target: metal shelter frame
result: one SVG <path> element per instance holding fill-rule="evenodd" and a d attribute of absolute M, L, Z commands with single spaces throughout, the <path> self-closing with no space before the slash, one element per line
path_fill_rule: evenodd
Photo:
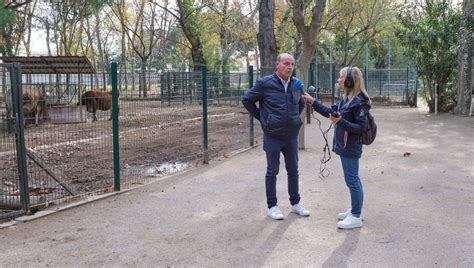
<path fill-rule="evenodd" d="M 34 56 L 30 57 L 10 56 L 4 56 L 0 58 L 4 63 L 20 63 L 22 68 L 22 73 L 25 74 L 94 74 L 95 70 L 88 58 L 84 56 Z"/>

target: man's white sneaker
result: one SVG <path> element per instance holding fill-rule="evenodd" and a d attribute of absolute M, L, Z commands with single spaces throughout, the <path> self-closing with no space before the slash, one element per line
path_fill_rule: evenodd
<path fill-rule="evenodd" d="M 351 215 L 351 208 L 349 209 L 345 212 L 339 213 L 337 216 L 338 220 L 344 220 L 350 213 Z M 362 211 L 360 217 L 363 221 L 364 220 L 363 217 L 363 213 Z"/>
<path fill-rule="evenodd" d="M 341 229 L 352 229 L 362 227 L 362 222 L 361 218 L 358 218 L 354 216 L 351 214 L 350 214 L 343 220 L 338 222 L 337 226 Z"/>
<path fill-rule="evenodd" d="M 270 208 L 267 213 L 269 217 L 276 220 L 280 220 L 284 219 L 284 217 L 281 211 L 278 206 L 274 206 Z"/>
<path fill-rule="evenodd" d="M 307 210 L 303 205 L 304 204 L 299 203 L 292 206 L 292 212 L 293 212 L 301 216 L 308 216 L 310 215 L 310 211 Z"/>

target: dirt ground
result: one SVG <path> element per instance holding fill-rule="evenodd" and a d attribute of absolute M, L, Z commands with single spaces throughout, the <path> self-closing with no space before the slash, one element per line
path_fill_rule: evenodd
<path fill-rule="evenodd" d="M 300 189 L 302 201 L 311 212 L 311 217 L 303 218 L 291 213 L 287 193 L 285 170 L 281 167 L 277 192 L 285 220 L 275 221 L 267 218 L 264 186 L 265 158 L 261 146 L 229 158 L 159 179 L 155 182 L 125 193 L 31 221 L 6 224 L 0 231 L 0 263 L 4 266 L 58 266 L 77 267 L 81 266 L 132 267 L 138 266 L 245 267 L 427 267 L 474 267 L 474 235 L 471 227 L 473 220 L 474 202 L 472 197 L 474 173 L 474 117 L 458 116 L 446 114 L 436 116 L 408 108 L 376 108 L 372 111 L 379 126 L 377 139 L 372 145 L 365 147 L 360 169 L 365 192 L 365 220 L 362 229 L 346 231 L 336 229 L 336 214 L 349 208 L 349 195 L 343 180 L 339 159 L 335 154 L 327 166 L 331 174 L 323 180 L 318 178 L 323 145 L 320 131 L 315 121 L 306 127 L 306 149 L 300 152 Z M 323 128 L 327 128 L 327 120 L 323 120 Z"/>

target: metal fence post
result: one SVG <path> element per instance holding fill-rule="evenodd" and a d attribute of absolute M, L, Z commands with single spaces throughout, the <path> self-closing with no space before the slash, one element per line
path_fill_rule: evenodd
<path fill-rule="evenodd" d="M 404 102 L 405 106 L 408 102 L 409 86 L 409 67 L 407 67 L 406 78 L 406 89 L 404 93 L 405 93 L 404 100 Z"/>
<path fill-rule="evenodd" d="M 383 91 L 382 93 L 383 88 L 382 79 L 382 70 L 379 70 L 379 95 L 380 97 L 384 96 L 382 95 Z"/>
<path fill-rule="evenodd" d="M 391 69 L 390 52 L 390 35 L 388 35 L 388 50 L 387 54 L 388 60 L 388 96 L 390 99 L 391 83 Z"/>
<path fill-rule="evenodd" d="M 330 59 L 329 65 L 329 69 L 330 75 L 329 73 L 330 79 L 330 86 L 332 94 L 331 100 L 331 104 L 334 104 L 335 100 L 335 89 L 333 81 L 334 81 L 333 72 L 332 52 L 332 49 L 330 46 L 329 51 L 329 61 Z"/>
<path fill-rule="evenodd" d="M 310 64 L 309 72 L 308 76 L 309 80 L 307 88 L 310 86 L 313 86 L 314 82 L 314 62 L 313 60 Z M 312 108 L 310 104 L 309 103 L 305 103 L 306 105 L 306 122 L 307 124 L 311 124 L 311 110 Z M 304 89 L 302 90 L 305 92 L 306 92 Z"/>
<path fill-rule="evenodd" d="M 207 69 L 205 65 L 201 65 L 202 83 L 202 100 L 203 118 L 202 122 L 203 130 L 203 163 L 208 165 L 209 161 L 208 148 L 208 112 L 207 83 Z"/>
<path fill-rule="evenodd" d="M 181 80 L 181 86 L 182 100 L 182 104 L 184 105 L 186 100 L 187 86 L 187 78 L 186 73 L 182 72 L 181 74 L 180 72 Z"/>
<path fill-rule="evenodd" d="M 418 90 L 418 78 L 416 68 L 415 70 L 415 74 L 414 72 L 415 80 L 415 85 L 414 100 L 415 107 L 419 107 L 417 106 Z"/>
<path fill-rule="evenodd" d="M 28 214 L 31 213 L 30 201 L 29 194 L 28 177 L 26 155 L 25 133 L 24 128 L 23 102 L 22 83 L 22 76 L 21 65 L 17 63 L 14 63 L 13 66 L 12 84 L 17 86 L 16 90 L 12 88 L 14 91 L 14 97 L 13 101 L 14 105 L 14 112 L 16 120 L 15 123 L 15 137 L 17 149 L 17 162 L 19 175 L 20 185 L 20 199 L 23 210 Z"/>
<path fill-rule="evenodd" d="M 367 92 L 369 91 L 368 84 L 368 66 L 366 66 L 368 65 L 364 66 L 364 72 L 365 78 L 364 76 L 365 85 L 364 85 Z"/>
<path fill-rule="evenodd" d="M 170 106 L 171 90 L 171 72 L 168 72 L 167 75 L 167 96 L 168 106 Z"/>
<path fill-rule="evenodd" d="M 193 90 L 195 82 L 193 78 L 193 76 L 191 72 L 187 73 L 188 81 L 187 85 L 189 97 L 189 103 L 191 106 L 193 99 L 192 101 L 193 94 Z"/>
<path fill-rule="evenodd" d="M 239 99 L 241 98 L 238 98 L 242 95 L 240 94 L 241 92 L 241 85 L 242 75 L 243 74 L 239 73 L 239 79 L 236 98 L 236 106 L 239 106 Z"/>
<path fill-rule="evenodd" d="M 118 103 L 118 99 L 117 76 L 117 63 L 115 61 L 111 64 L 112 100 L 112 116 L 113 138 L 113 147 L 114 169 L 114 191 L 120 191 L 120 174 L 119 143 L 119 139 L 118 116 L 119 112 Z"/>
<path fill-rule="evenodd" d="M 249 114 L 249 146 L 254 146 L 254 120 L 253 115 Z M 251 64 L 248 68 L 249 84 L 249 89 L 253 87 L 254 83 L 253 74 L 253 67 Z"/>

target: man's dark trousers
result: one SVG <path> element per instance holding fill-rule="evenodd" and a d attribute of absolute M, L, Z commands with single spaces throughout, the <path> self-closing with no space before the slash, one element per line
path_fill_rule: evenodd
<path fill-rule="evenodd" d="M 291 206 L 299 203 L 300 199 L 298 183 L 299 178 L 298 167 L 298 141 L 297 137 L 286 139 L 278 139 L 270 137 L 266 134 L 264 134 L 263 144 L 263 148 L 266 153 L 267 163 L 267 169 L 265 181 L 268 209 L 276 205 L 277 205 L 276 188 L 276 177 L 279 171 L 280 159 L 280 153 L 283 153 L 288 177 L 288 190 Z"/>

